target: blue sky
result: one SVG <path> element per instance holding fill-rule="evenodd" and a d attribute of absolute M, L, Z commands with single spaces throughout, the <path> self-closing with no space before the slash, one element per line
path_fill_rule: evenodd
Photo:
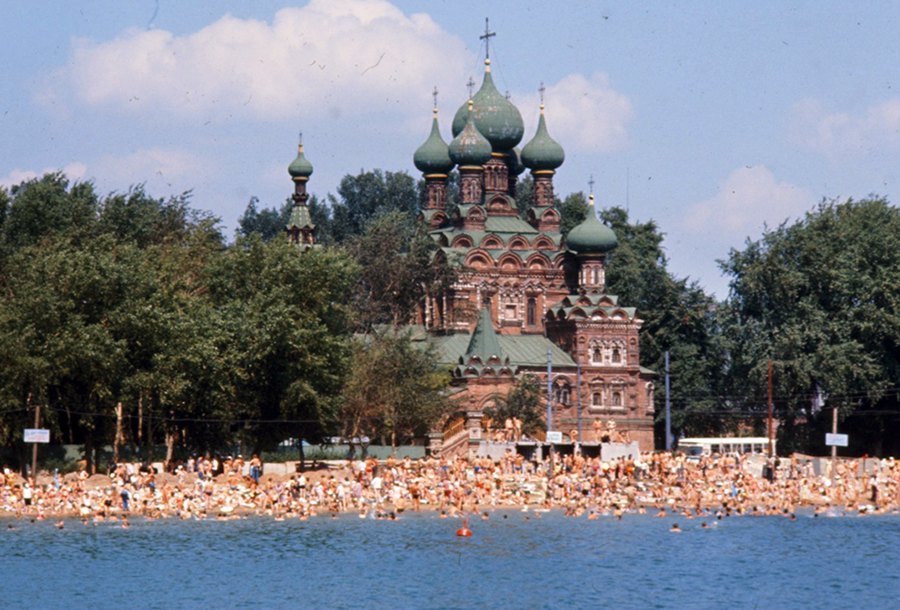
<path fill-rule="evenodd" d="M 714 262 L 770 226 L 798 217 L 825 198 L 860 198 L 875 193 L 895 201 L 900 169 L 900 5 L 894 2 L 527 2 L 314 0 L 306 4 L 265 1 L 83 0 L 79 2 L 6 2 L 0 11 L 7 35 L 2 38 L 0 185 L 9 186 L 48 171 L 63 170 L 73 179 L 94 181 L 101 195 L 142 183 L 157 198 L 193 189 L 193 206 L 218 214 L 230 235 L 252 195 L 267 207 L 280 205 L 292 190 L 285 168 L 294 157 L 299 130 L 315 171 L 308 190 L 321 197 L 335 190 L 342 176 L 365 169 L 404 170 L 418 178 L 411 155 L 429 134 L 433 87 L 437 87 L 443 137 L 449 141 L 451 116 L 466 99 L 467 78 L 482 79 L 484 17 L 495 32 L 490 54 L 495 81 L 524 114 L 527 141 L 536 129 L 539 86 L 546 85 L 546 125 L 568 155 L 555 180 L 558 195 L 587 189 L 592 174 L 598 204 L 627 206 L 633 220 L 655 220 L 665 234 L 669 267 L 724 299 L 728 286 Z"/>

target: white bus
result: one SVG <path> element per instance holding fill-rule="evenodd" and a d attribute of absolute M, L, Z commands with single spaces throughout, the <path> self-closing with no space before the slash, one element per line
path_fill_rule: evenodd
<path fill-rule="evenodd" d="M 697 437 L 693 438 L 683 438 L 678 441 L 678 450 L 683 451 L 689 457 L 698 458 L 703 455 L 734 453 L 739 454 L 747 454 L 754 453 L 767 454 L 769 440 L 765 437 Z M 777 455 L 775 438 L 773 441 L 773 454 Z"/>

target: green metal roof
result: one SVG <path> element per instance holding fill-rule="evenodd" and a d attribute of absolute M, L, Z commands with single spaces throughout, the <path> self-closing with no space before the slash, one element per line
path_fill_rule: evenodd
<path fill-rule="evenodd" d="M 448 148 L 449 156 L 453 163 L 461 166 L 468 165 L 478 166 L 487 162 L 491 157 L 492 147 L 490 142 L 481 134 L 476 125 L 470 108 L 467 115 L 465 126 L 451 142 Z"/>
<path fill-rule="evenodd" d="M 546 127 L 542 104 L 537 132 L 533 139 L 524 146 L 521 155 L 522 163 L 531 170 L 555 170 L 563 164 L 565 157 L 563 149 L 557 142 L 550 137 Z"/>
<path fill-rule="evenodd" d="M 553 366 L 575 367 L 576 363 L 568 354 L 551 341 L 542 335 L 496 335 L 500 350 L 509 361 L 510 366 L 546 367 L 547 361 L 547 350 L 551 350 Z M 436 338 L 438 355 L 441 363 L 456 365 L 461 357 L 465 358 L 471 338 L 469 334 L 461 333 Z"/>
<path fill-rule="evenodd" d="M 506 249 L 510 239 L 516 235 L 521 235 L 529 244 L 533 244 L 539 232 L 533 231 L 526 234 L 519 232 L 486 231 L 474 230 L 467 230 L 448 228 L 443 228 L 430 232 L 435 239 L 439 235 L 445 235 L 449 243 L 452 243 L 453 239 L 461 235 L 465 235 L 470 237 L 475 247 L 479 247 L 486 236 L 491 235 L 496 235 L 502 239 L 504 243 L 504 249 Z M 561 244 L 562 238 L 562 234 L 557 232 L 545 232 L 539 234 L 546 237 L 558 248 Z M 514 252 L 521 252 L 518 249 L 508 250 Z M 425 218 L 430 219 L 430 216 Z"/>
<path fill-rule="evenodd" d="M 487 216 L 485 223 L 485 230 L 489 232 L 504 233 L 537 234 L 539 231 L 522 219 L 515 217 L 509 217 Z"/>
<path fill-rule="evenodd" d="M 309 178 L 313 172 L 313 167 L 309 161 L 305 157 L 302 142 L 298 146 L 298 154 L 294 161 L 288 166 L 288 171 L 292 178 Z"/>
<path fill-rule="evenodd" d="M 573 311 L 577 309 L 584 311 L 585 317 L 588 318 L 592 317 L 595 312 L 599 310 L 605 313 L 607 317 L 611 318 L 613 313 L 619 311 L 624 312 L 628 319 L 633 319 L 636 313 L 636 309 L 631 307 L 606 306 L 578 305 L 567 306 L 555 305 L 547 310 L 556 316 L 560 311 L 564 312 L 566 318 L 570 317 Z"/>
<path fill-rule="evenodd" d="M 613 229 L 605 225 L 597 218 L 593 204 L 593 196 L 591 196 L 591 204 L 588 210 L 587 218 L 580 224 L 571 230 L 567 237 L 567 245 L 569 249 L 578 254 L 589 255 L 603 254 L 617 247 L 617 237 Z"/>
<path fill-rule="evenodd" d="M 315 226 L 312 222 L 308 207 L 304 205 L 295 205 L 292 207 L 290 220 L 286 227 L 288 230 L 296 228 L 297 229 L 301 229 L 306 228 L 315 229 Z"/>
<path fill-rule="evenodd" d="M 423 210 L 419 213 L 423 216 L 422 217 L 425 222 L 429 223 L 434 216 L 439 213 L 446 215 L 445 210 L 431 210 Z"/>
<path fill-rule="evenodd" d="M 460 217 L 465 218 L 472 209 L 476 208 L 480 208 L 484 214 L 484 210 L 482 206 L 475 204 L 461 204 L 457 206 L 457 211 Z"/>
<path fill-rule="evenodd" d="M 448 146 L 441 136 L 437 118 L 437 111 L 435 109 L 431 132 L 428 138 L 416 151 L 414 155 L 414 164 L 420 171 L 426 174 L 441 174 L 449 172 L 453 167 L 453 161 L 450 159 Z"/>
<path fill-rule="evenodd" d="M 524 134 L 524 125 L 522 117 L 517 108 L 496 89 L 489 67 L 489 63 L 486 59 L 486 67 L 482 85 L 472 98 L 473 105 L 471 111 L 474 123 L 478 130 L 490 143 L 495 151 L 500 152 L 508 151 L 519 144 Z M 468 104 L 464 104 L 457 112 L 452 123 L 452 134 L 457 135 L 464 131 L 465 124 L 470 113 Z"/>
<path fill-rule="evenodd" d="M 502 363 L 504 360 L 504 355 L 499 342 L 497 333 L 493 327 L 489 309 L 485 308 L 481 313 L 468 345 L 465 355 L 467 360 L 474 356 L 480 359 L 482 364 L 486 364 L 493 359 L 498 359 Z"/>
<path fill-rule="evenodd" d="M 569 295 L 553 306 L 572 307 L 582 300 L 588 300 L 591 305 L 596 306 L 603 300 L 607 300 L 611 301 L 612 305 L 616 307 L 618 300 L 618 296 L 603 293 L 599 294 Z"/>

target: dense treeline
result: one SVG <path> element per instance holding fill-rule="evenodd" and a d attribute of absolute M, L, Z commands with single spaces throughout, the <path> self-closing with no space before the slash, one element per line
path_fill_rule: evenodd
<path fill-rule="evenodd" d="M 90 466 L 100 445 L 128 446 L 141 451 L 165 443 L 170 457 L 242 444 L 249 451 L 265 450 L 288 438 L 316 441 L 332 434 L 400 443 L 429 429 L 451 406 L 441 395 L 449 377 L 436 368 L 433 350 L 412 348 L 408 336 L 395 329 L 408 320 L 425 291 L 452 283 L 458 269 L 431 265 L 434 243 L 416 228 L 422 189 L 407 174 L 375 171 L 345 177 L 326 205 L 313 196 L 308 204 L 322 246 L 302 255 L 283 240 L 291 203 L 261 209 L 254 198 L 239 219 L 235 242 L 227 243 L 216 218 L 190 207 L 190 193 L 158 200 L 138 188 L 100 198 L 90 183 L 70 183 L 62 174 L 51 174 L 0 193 L 0 444 L 26 461 L 20 430 L 33 425 L 35 404 L 57 441 L 82 445 Z M 671 355 L 673 432 L 679 436 L 763 431 L 767 364 L 772 358 L 781 450 L 820 452 L 835 407 L 855 453 L 897 454 L 900 434 L 897 289 L 900 284 L 900 214 L 883 199 L 824 203 L 799 222 L 770 230 L 720 263 L 731 280 L 731 294 L 718 303 L 689 279 L 668 272 L 661 231 L 654 222 L 633 223 L 621 207 L 603 209 L 600 217 L 616 231 L 619 243 L 608 264 L 607 287 L 642 318 L 641 364 L 659 373 L 655 403 L 662 422 L 664 353 Z M 574 193 L 557 202 L 566 233 L 589 213 L 584 194 Z M 534 399 L 523 385 L 507 398 L 511 409 L 525 409 Z M 521 180 L 518 195 L 527 203 L 531 184 Z M 451 206 L 456 191 L 451 177 Z"/>
<path fill-rule="evenodd" d="M 317 438 L 336 410 L 348 358 L 351 321 L 348 298 L 357 276 L 357 264 L 344 252 L 319 249 L 301 257 L 282 240 L 266 244 L 255 235 L 226 247 L 215 218 L 190 208 L 188 194 L 166 200 L 152 199 L 139 188 L 100 199 L 89 184 L 72 184 L 56 173 L 0 193 L 0 370 L 0 443 L 22 454 L 21 429 L 33 426 L 33 405 L 43 405 L 43 424 L 52 429 L 54 439 L 84 445 L 84 454 L 90 468 L 98 446 L 114 444 L 148 447 L 165 442 L 171 458 L 177 447 L 204 452 L 239 441 L 258 450 L 291 436 Z"/>
<path fill-rule="evenodd" d="M 872 197 L 861 201 L 825 202 L 797 222 L 766 231 L 759 241 L 748 241 L 742 251 L 732 251 L 721 267 L 732 278 L 730 299 L 719 309 L 720 332 L 728 341 L 732 402 L 745 408 L 765 404 L 767 361 L 772 360 L 776 412 L 783 425 L 779 435 L 785 449 L 825 452 L 824 433 L 831 430 L 832 410 L 837 409 L 842 432 L 850 433 L 850 451 L 858 455 L 900 455 L 900 410 L 897 397 L 900 385 L 900 211 L 883 198 Z"/>

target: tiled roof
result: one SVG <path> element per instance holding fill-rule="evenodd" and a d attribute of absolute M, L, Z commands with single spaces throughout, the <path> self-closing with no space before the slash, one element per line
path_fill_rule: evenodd
<path fill-rule="evenodd" d="M 553 366 L 575 367 L 576 363 L 568 354 L 551 341 L 542 335 L 497 335 L 497 339 L 504 358 L 508 358 L 510 366 L 547 367 L 547 350 L 551 351 Z M 441 363 L 458 366 L 460 357 L 465 358 L 471 338 L 469 334 L 462 333 L 436 337 L 439 359 Z"/>

